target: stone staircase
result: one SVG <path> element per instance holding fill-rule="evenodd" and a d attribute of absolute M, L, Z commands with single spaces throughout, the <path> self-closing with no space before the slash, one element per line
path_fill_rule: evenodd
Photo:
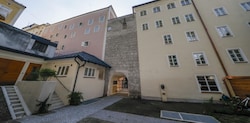
<path fill-rule="evenodd" d="M 49 110 L 52 110 L 60 108 L 64 106 L 63 102 L 61 100 L 56 93 L 55 91 L 52 95 L 51 99 L 49 103 L 50 104 L 51 104 L 49 108 Z"/>
<path fill-rule="evenodd" d="M 16 86 L 1 86 L 2 90 L 8 106 L 9 111 L 11 115 L 12 119 L 17 119 L 22 118 L 26 116 L 31 115 L 31 113 L 28 108 L 26 104 L 23 99 L 23 98 L 18 89 Z"/>

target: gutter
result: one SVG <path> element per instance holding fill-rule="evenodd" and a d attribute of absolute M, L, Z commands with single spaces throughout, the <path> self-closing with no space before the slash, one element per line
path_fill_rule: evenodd
<path fill-rule="evenodd" d="M 201 21 L 202 25 L 204 28 L 207 35 L 212 46 L 219 61 L 220 65 L 221 65 L 223 70 L 226 75 L 226 76 L 230 76 L 229 75 L 226 69 L 224 64 L 223 63 L 221 58 L 215 45 L 214 42 L 211 37 L 205 24 L 196 6 L 194 0 L 191 0 L 195 9 L 196 12 L 198 16 Z"/>
<path fill-rule="evenodd" d="M 85 66 L 86 65 L 86 61 L 84 61 L 84 63 L 82 65 L 76 60 L 77 56 L 74 58 L 74 60 L 78 65 L 77 72 L 75 78 L 74 84 L 73 88 L 72 93 L 75 92 L 75 88 L 77 81 L 78 75 L 80 68 Z"/>

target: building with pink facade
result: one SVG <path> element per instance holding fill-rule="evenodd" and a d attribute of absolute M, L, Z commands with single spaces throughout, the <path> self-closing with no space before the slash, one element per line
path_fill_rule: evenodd
<path fill-rule="evenodd" d="M 112 6 L 110 6 L 105 8 L 94 11 L 77 16 L 52 24 L 45 29 L 43 34 L 42 37 L 46 38 L 54 42 L 58 43 L 57 49 L 56 51 L 56 55 L 61 55 L 66 54 L 83 51 L 87 52 L 101 59 L 104 59 L 105 46 L 106 38 L 107 22 L 109 19 L 116 18 L 116 15 Z"/>

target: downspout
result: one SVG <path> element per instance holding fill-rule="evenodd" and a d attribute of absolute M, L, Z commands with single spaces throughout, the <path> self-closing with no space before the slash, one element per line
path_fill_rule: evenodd
<path fill-rule="evenodd" d="M 203 20 L 194 2 L 194 0 L 191 0 L 195 9 L 196 12 L 198 16 L 201 21 L 203 28 L 204 26 L 205 31 L 208 36 L 210 43 L 211 43 L 214 50 L 216 54 L 217 58 L 218 58 L 221 65 L 225 74 L 226 74 L 227 77 L 228 75 L 228 73 L 224 65 L 220 56 L 216 47 L 215 46 L 214 42 L 211 37 Z"/>
<path fill-rule="evenodd" d="M 193 4 L 195 10 L 198 16 L 201 21 L 203 28 L 204 28 L 207 35 L 212 46 L 219 61 L 220 65 L 221 65 L 224 72 L 226 76 L 230 76 L 229 75 L 226 69 L 224 64 L 223 63 L 221 58 L 215 45 L 214 42 L 211 37 L 205 24 L 198 10 L 194 1 L 195 0 L 191 0 Z M 232 88 L 231 84 L 225 81 L 225 79 L 223 80 L 225 83 L 226 88 L 230 95 L 231 96 L 233 95 L 230 89 L 231 88 Z"/>
<path fill-rule="evenodd" d="M 81 65 L 76 59 L 78 57 L 75 57 L 74 60 L 78 65 L 77 69 L 77 73 L 76 74 L 73 88 L 72 93 L 75 91 L 75 87 L 77 82 L 77 79 L 80 68 L 85 66 L 86 62 L 86 61 L 83 62 L 85 63 Z"/>

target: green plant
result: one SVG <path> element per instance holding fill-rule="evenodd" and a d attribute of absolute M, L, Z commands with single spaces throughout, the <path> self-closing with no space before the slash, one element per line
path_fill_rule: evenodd
<path fill-rule="evenodd" d="M 43 81 L 45 81 L 50 77 L 52 77 L 56 75 L 56 71 L 48 68 L 43 68 L 45 69 L 41 69 L 39 72 L 39 74 Z"/>
<path fill-rule="evenodd" d="M 70 105 L 78 105 L 83 101 L 83 97 L 81 92 L 73 92 L 69 95 L 68 96 Z"/>
<path fill-rule="evenodd" d="M 39 112 L 40 114 L 43 113 L 47 113 L 48 111 L 48 109 L 51 104 L 47 104 L 47 102 L 49 98 L 49 95 L 44 101 L 40 101 L 36 100 L 40 103 L 35 106 L 39 106 L 38 114 Z"/>

